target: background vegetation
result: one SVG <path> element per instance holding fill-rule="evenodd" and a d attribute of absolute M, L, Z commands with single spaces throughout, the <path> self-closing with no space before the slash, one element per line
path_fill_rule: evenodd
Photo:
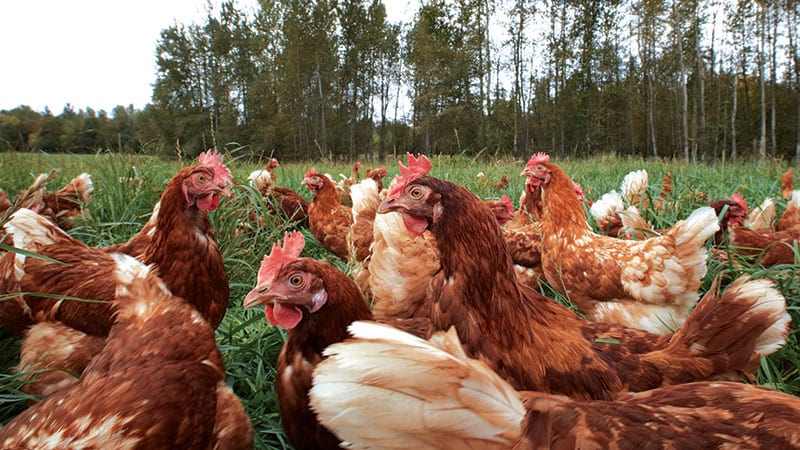
<path fill-rule="evenodd" d="M 250 187 L 239 185 L 234 198 L 224 200 L 211 217 L 224 258 L 231 285 L 230 303 L 225 318 L 216 333 L 218 345 L 224 356 L 229 382 L 245 405 L 256 431 L 256 449 L 290 448 L 281 430 L 274 393 L 275 363 L 285 335 L 282 329 L 269 325 L 260 309 L 244 311 L 241 306 L 242 297 L 254 286 L 260 260 L 285 230 L 293 228 L 293 224 L 265 214 L 264 201 Z M 32 182 L 36 174 L 57 167 L 62 170 L 48 186 L 54 190 L 82 171 L 91 173 L 95 186 L 94 198 L 88 206 L 91 217 L 69 232 L 89 245 L 100 246 L 125 241 L 143 226 L 166 184 L 184 161 L 165 162 L 153 157 L 98 153 L 94 155 L 48 155 L 21 153 L 0 153 L 0 187 L 13 196 Z M 653 158 L 603 156 L 589 160 L 554 159 L 586 190 L 588 199 L 593 200 L 612 189 L 618 189 L 623 176 L 631 170 L 648 169 L 651 182 L 650 195 L 657 195 L 662 177 L 669 172 L 675 181 L 674 200 L 680 204 L 675 211 L 660 216 L 649 210 L 642 212 L 657 227 L 666 227 L 687 216 L 698 205 L 694 191 L 702 191 L 714 198 L 729 198 L 733 192 L 741 192 L 750 205 L 758 205 L 767 195 L 775 198 L 781 212 L 785 202 L 779 198 L 779 176 L 787 167 L 778 163 L 752 164 L 726 164 L 713 167 Z M 524 164 L 523 159 L 503 158 L 484 163 L 477 158 L 462 156 L 434 156 L 432 175 L 465 185 L 485 199 L 507 194 L 517 201 L 523 189 L 523 179 L 517 176 Z M 702 290 L 708 289 L 711 279 L 720 274 L 730 277 L 746 274 L 773 279 L 785 296 L 795 324 L 800 323 L 800 281 L 797 264 L 768 268 L 711 261 Z M 800 396 L 800 344 L 796 328 L 785 347 L 763 362 L 757 383 Z M 22 381 L 9 370 L 17 362 L 19 339 L 0 329 L 0 424 L 8 421 L 28 404 L 18 389 Z M 310 194 L 299 185 L 310 163 L 285 163 L 277 170 L 280 184 L 294 189 L 310 200 Z M 263 167 L 260 161 L 249 162 L 247 150 L 236 150 L 225 156 L 236 180 L 245 180 L 250 171 Z M 308 231 L 303 229 L 307 242 L 304 255 L 330 261 L 345 272 L 348 264 L 321 248 Z M 478 182 L 476 176 L 480 170 L 492 181 L 504 174 L 509 175 L 511 183 L 507 189 L 499 193 Z M 318 170 L 333 174 L 350 173 L 347 164 L 314 163 Z M 265 217 L 267 225 L 259 228 L 250 217 L 252 210 Z M 393 160 L 388 166 L 390 179 L 398 172 Z M 554 292 L 546 286 L 542 291 L 553 297 Z"/>
<path fill-rule="evenodd" d="M 35 111 L 25 106 L 0 112 L 0 150 L 91 153 L 100 148 L 131 153 L 171 155 L 178 141 L 190 156 L 231 141 L 248 146 L 248 159 L 273 152 L 282 159 L 379 160 L 411 149 L 429 154 L 506 155 L 522 157 L 540 149 L 561 157 L 606 154 L 708 161 L 774 158 L 792 160 L 800 156 L 800 61 L 797 38 L 799 1 L 792 0 L 423 0 L 399 23 L 388 22 L 382 0 L 259 0 L 255 13 L 239 10 L 234 0 L 226 0 L 199 24 L 178 24 L 163 30 L 154 53 L 158 67 L 151 103 L 141 111 L 122 105 L 109 112 L 68 106 L 61 112 Z"/>

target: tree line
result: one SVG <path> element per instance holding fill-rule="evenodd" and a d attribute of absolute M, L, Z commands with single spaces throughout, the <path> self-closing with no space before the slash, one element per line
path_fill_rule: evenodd
<path fill-rule="evenodd" d="M 22 106 L 0 112 L 0 150 L 59 152 L 119 151 L 171 155 L 177 147 L 192 155 L 210 147 L 238 146 L 255 158 L 271 153 L 285 159 L 378 159 L 407 151 L 448 154 L 525 156 L 536 151 L 576 157 L 606 153 L 703 161 L 800 157 L 800 62 L 797 0 L 423 0 L 413 15 L 390 21 L 381 0 L 259 0 L 257 12 L 244 12 L 231 0 L 208 12 L 203 24 L 176 24 L 162 31 L 155 52 L 158 69 L 151 102 L 142 111 L 118 105 L 111 113 L 67 106 L 59 115 Z"/>

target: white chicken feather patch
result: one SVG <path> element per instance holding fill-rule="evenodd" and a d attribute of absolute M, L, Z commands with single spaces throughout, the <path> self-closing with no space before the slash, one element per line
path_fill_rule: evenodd
<path fill-rule="evenodd" d="M 744 220 L 743 225 L 746 227 L 757 230 L 765 230 L 770 229 L 776 215 L 776 206 L 774 200 L 770 197 L 768 197 L 763 200 L 761 204 L 750 212 Z M 793 191 L 793 200 L 794 198 L 794 193 L 799 191 Z"/>
<path fill-rule="evenodd" d="M 315 369 L 313 386 L 310 392 L 311 405 L 321 422 L 349 444 L 350 448 L 466 448 L 509 448 L 518 436 L 525 410 L 514 389 L 483 363 L 466 357 L 454 329 L 437 334 L 428 342 L 391 327 L 370 322 L 354 322 L 349 329 L 355 339 L 327 347 L 325 354 L 329 357 Z"/>
<path fill-rule="evenodd" d="M 360 182 L 350 186 L 350 194 L 352 202 L 352 208 L 353 220 L 354 222 L 358 221 L 358 215 L 360 212 L 370 208 L 377 209 L 381 201 L 377 182 L 371 178 L 366 178 Z"/>
<path fill-rule="evenodd" d="M 750 316 L 767 316 L 773 324 L 760 335 L 755 344 L 754 358 L 758 358 L 772 354 L 784 345 L 787 332 L 791 326 L 791 317 L 786 310 L 786 301 L 783 295 L 777 290 L 772 282 L 766 279 L 746 280 L 742 278 L 736 280 L 728 287 L 728 291 L 744 302 L 752 302 L 752 306 L 739 317 L 737 321 L 741 323 L 747 322 Z"/>
<path fill-rule="evenodd" d="M 15 212 L 4 226 L 6 233 L 12 237 L 12 245 L 16 248 L 30 252 L 37 253 L 42 246 L 54 244 L 57 239 L 67 236 L 65 232 L 49 221 L 45 218 L 27 208 L 21 208 Z M 14 265 L 14 279 L 20 281 L 25 273 L 24 269 L 26 261 L 27 255 L 17 252 L 15 256 Z"/>
<path fill-rule="evenodd" d="M 621 194 L 614 190 L 602 195 L 598 200 L 594 202 L 590 208 L 590 214 L 594 217 L 596 221 L 611 216 L 617 212 L 615 211 L 620 211 L 624 210 L 624 206 Z"/>

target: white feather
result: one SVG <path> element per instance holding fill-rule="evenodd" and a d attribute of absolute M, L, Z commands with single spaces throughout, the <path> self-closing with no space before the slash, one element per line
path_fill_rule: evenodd
<path fill-rule="evenodd" d="M 483 363 L 466 357 L 455 332 L 439 333 L 428 342 L 388 326 L 367 322 L 355 322 L 349 327 L 354 339 L 331 346 L 324 353 L 329 356 L 315 370 L 313 387 L 310 392 L 311 404 L 321 422 L 353 448 L 431 448 L 509 448 L 518 436 L 525 409 L 513 388 Z"/>

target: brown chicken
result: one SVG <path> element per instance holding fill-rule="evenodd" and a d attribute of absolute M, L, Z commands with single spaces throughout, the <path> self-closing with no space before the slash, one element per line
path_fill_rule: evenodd
<path fill-rule="evenodd" d="M 252 187 L 258 190 L 265 201 L 265 205 L 270 213 L 292 221 L 297 221 L 299 226 L 308 227 L 308 210 L 309 206 L 307 201 L 295 191 L 287 187 L 277 185 L 275 181 L 275 176 L 270 170 L 271 165 L 267 164 L 267 169 L 252 172 L 248 177 L 248 181 Z M 277 167 L 277 159 L 273 158 L 270 160 L 275 162 L 274 167 Z"/>
<path fill-rule="evenodd" d="M 387 173 L 386 166 L 382 166 L 378 168 L 371 168 L 367 170 L 365 174 L 365 178 L 371 178 L 376 182 L 379 192 L 384 189 L 383 182 L 384 177 L 386 177 Z"/>
<path fill-rule="evenodd" d="M 429 317 L 435 330 L 443 331 L 455 326 L 469 356 L 483 360 L 517 389 L 559 393 L 579 398 L 611 399 L 629 391 L 639 391 L 666 385 L 723 376 L 741 377 L 740 372 L 751 376 L 763 355 L 773 352 L 784 343 L 790 324 L 784 299 L 768 281 L 740 279 L 720 297 L 714 289 L 709 291 L 687 321 L 686 325 L 674 335 L 661 337 L 638 330 L 584 321 L 568 309 L 519 284 L 499 226 L 486 205 L 465 188 L 446 181 L 424 176 L 431 163 L 421 156 L 422 165 L 410 157 L 408 169 L 401 165 L 403 176 L 396 178 L 378 212 L 399 212 L 409 232 L 419 236 L 429 231 L 438 249 L 439 269 L 424 282 L 407 288 L 427 293 L 427 303 L 415 304 L 416 317 Z"/>
<path fill-rule="evenodd" d="M 798 245 L 800 241 L 800 223 L 791 228 L 779 231 L 764 231 L 754 230 L 744 227 L 732 227 L 728 240 L 730 252 L 742 259 L 749 264 L 757 263 L 764 267 L 768 267 L 780 264 L 794 264 L 798 262 L 796 257 Z"/>
<path fill-rule="evenodd" d="M 312 168 L 305 174 L 302 184 L 307 186 L 313 193 L 313 198 L 309 205 L 308 214 L 309 229 L 322 246 L 339 257 L 345 259 L 349 256 L 348 236 L 353 223 L 351 207 L 341 204 L 333 182 L 325 175 L 317 172 Z"/>
<path fill-rule="evenodd" d="M 115 286 L 115 319 L 102 350 L 87 368 L 77 383 L 59 391 L 20 414 L 0 430 L 0 447 L 6 449 L 38 448 L 151 449 L 183 448 L 210 449 L 251 449 L 253 445 L 253 430 L 244 408 L 225 382 L 225 370 L 212 327 L 183 299 L 173 296 L 151 269 L 125 254 L 110 255 L 114 263 L 108 274 L 110 285 Z M 36 326 L 49 327 L 48 322 Z"/>
<path fill-rule="evenodd" d="M 787 203 L 785 208 L 775 225 L 775 230 L 777 231 L 788 230 L 800 224 L 800 191 L 795 191 Z"/>
<path fill-rule="evenodd" d="M 781 188 L 782 196 L 784 200 L 788 200 L 792 197 L 794 189 L 793 180 L 793 171 L 791 167 L 782 174 L 781 179 Z"/>
<path fill-rule="evenodd" d="M 30 209 L 49 219 L 65 230 L 72 228 L 78 220 L 89 217 L 89 212 L 85 209 L 85 205 L 90 202 L 94 191 L 92 180 L 89 174 L 83 173 L 72 179 L 65 187 L 53 192 L 46 192 L 46 184 L 59 169 L 55 169 L 47 174 L 40 174 L 29 188 L 21 192 L 16 202 L 16 206 Z M 6 195 L 3 191 L 0 195 L 0 219 L 10 209 L 11 205 Z"/>
<path fill-rule="evenodd" d="M 515 211 L 512 201 L 508 195 L 503 195 L 500 200 L 484 200 L 495 216 L 499 224 L 503 225 L 514 217 Z"/>
<path fill-rule="evenodd" d="M 372 319 L 372 313 L 356 285 L 349 277 L 328 263 L 300 257 L 304 244 L 303 235 L 297 232 L 285 235 L 283 246 L 278 243 L 273 245 L 271 253 L 263 258 L 259 271 L 255 288 L 248 293 L 242 303 L 245 308 L 264 306 L 266 318 L 272 323 L 288 330 L 288 335 L 278 359 L 276 387 L 282 426 L 295 449 L 338 449 L 340 440 L 319 424 L 315 415 L 308 406 L 308 391 L 311 387 L 312 371 L 323 358 L 322 351 L 331 344 L 344 340 L 347 336 L 347 326 L 354 321 Z M 414 328 L 419 321 L 411 321 L 408 328 Z M 430 331 L 422 327 L 422 336 Z M 391 323 L 397 324 L 402 321 L 389 319 Z"/>
<path fill-rule="evenodd" d="M 707 271 L 706 240 L 719 230 L 717 216 L 711 207 L 703 207 L 696 210 L 685 220 L 677 223 L 661 235 L 641 241 L 621 240 L 596 233 L 589 227 L 584 209 L 575 196 L 571 180 L 561 168 L 551 162 L 545 153 L 534 154 L 526 166 L 524 173 L 532 181 L 541 183 L 543 190 L 543 214 L 539 224 L 543 237 L 542 267 L 549 284 L 573 303 L 592 320 L 629 326 L 655 333 L 667 333 L 680 327 L 700 297 L 698 290 Z"/>
<path fill-rule="evenodd" d="M 370 322 L 357 322 L 349 327 L 354 337 L 325 349 L 326 359 L 315 369 L 310 404 L 321 421 L 352 449 L 496 449 L 500 450 L 565 449 L 651 449 L 710 448 L 788 449 L 800 447 L 800 398 L 761 387 L 731 382 L 698 382 L 660 388 L 610 401 L 585 401 L 534 391 L 516 391 L 481 361 L 470 358 L 464 353 L 455 331 L 437 333 L 428 341 Z"/>
<path fill-rule="evenodd" d="M 220 201 L 220 195 L 230 195 L 230 174 L 216 151 L 202 154 L 198 164 L 181 169 L 169 182 L 148 224 L 127 243 L 105 248 L 92 248 L 68 235 L 40 216 L 26 209 L 19 210 L 5 226 L 8 237 L 15 247 L 51 258 L 63 264 L 14 252 L 3 252 L 0 256 L 0 292 L 42 293 L 95 301 L 88 302 L 24 294 L 0 303 L 0 326 L 14 333 L 21 333 L 35 322 L 58 321 L 89 336 L 105 337 L 111 325 L 114 284 L 110 278 L 114 265 L 112 253 L 127 253 L 155 269 L 172 293 L 188 300 L 215 329 L 219 325 L 227 308 L 229 289 L 227 273 L 206 212 L 215 209 Z M 22 367 L 26 370 L 34 370 L 39 367 L 64 368 L 79 374 L 89 361 L 73 366 L 75 355 L 66 360 L 57 359 L 63 353 L 48 347 L 40 348 L 33 339 L 23 342 L 23 353 L 31 352 L 30 360 L 37 361 L 37 365 Z M 66 373 L 61 372 L 65 383 L 75 380 Z M 73 345 L 67 350 L 84 351 Z"/>

